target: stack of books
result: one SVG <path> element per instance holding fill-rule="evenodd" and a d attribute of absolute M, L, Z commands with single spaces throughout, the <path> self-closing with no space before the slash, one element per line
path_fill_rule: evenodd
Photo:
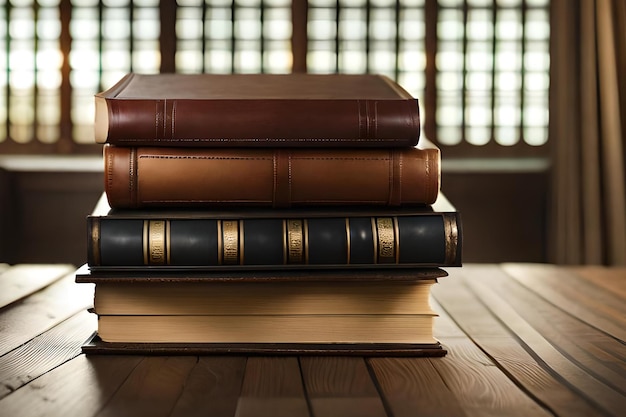
<path fill-rule="evenodd" d="M 447 274 L 441 267 L 461 266 L 462 240 L 459 214 L 440 192 L 441 150 L 420 136 L 418 101 L 387 77 L 375 75 L 290 75 L 129 74 L 112 88 L 96 96 L 95 141 L 104 144 L 105 194 L 88 220 L 88 262 L 77 273 L 76 282 L 95 283 L 94 313 L 98 315 L 98 331 L 83 350 L 92 353 L 278 353 L 444 355 L 445 351 L 432 334 L 435 313 L 429 305 L 430 287 Z"/>

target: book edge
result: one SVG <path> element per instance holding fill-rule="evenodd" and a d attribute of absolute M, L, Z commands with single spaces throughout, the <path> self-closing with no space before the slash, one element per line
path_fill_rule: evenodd
<path fill-rule="evenodd" d="M 311 356 L 366 356 L 409 357 L 441 357 L 446 355 L 447 351 L 439 341 L 432 344 L 296 344 L 220 344 L 150 344 L 107 342 L 102 341 L 96 331 L 85 342 L 82 346 L 82 352 L 86 354 L 120 354 L 143 355 L 254 355 Z"/>

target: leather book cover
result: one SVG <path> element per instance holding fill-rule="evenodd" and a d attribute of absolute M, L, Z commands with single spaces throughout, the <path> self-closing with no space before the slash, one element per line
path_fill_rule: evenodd
<path fill-rule="evenodd" d="M 133 208 L 173 206 L 218 207 L 225 206 L 293 207 L 317 205 L 331 206 L 350 205 L 400 206 L 434 203 L 439 193 L 441 173 L 441 151 L 429 141 L 423 139 L 418 146 L 405 148 L 379 148 L 357 149 L 319 148 L 203 148 L 104 146 L 104 161 L 105 189 L 110 206 L 114 208 Z"/>
<path fill-rule="evenodd" d="M 245 271 L 213 271 L 209 272 L 198 270 L 155 270 L 148 267 L 131 271 L 101 270 L 91 270 L 88 265 L 84 264 L 76 270 L 75 283 L 120 283 L 124 284 L 137 283 L 189 283 L 193 284 L 209 282 L 222 283 L 252 283 L 265 282 L 270 283 L 293 282 L 379 282 L 383 281 L 404 282 L 429 281 L 447 277 L 448 272 L 440 268 L 427 268 L 411 269 L 407 268 L 382 270 L 365 268 L 327 269 L 313 271 L 304 269 L 290 270 L 263 270 L 253 269 Z"/>
<path fill-rule="evenodd" d="M 112 210 L 103 215 L 91 214 L 87 219 L 88 265 L 92 269 L 131 271 L 147 268 L 154 270 L 257 270 L 283 269 L 290 270 L 306 269 L 381 268 L 436 268 L 444 266 L 460 266 L 462 255 L 462 233 L 460 215 L 457 211 L 434 211 L 431 205 L 411 208 L 377 209 L 370 207 L 336 208 L 268 209 L 219 211 L 211 210 Z M 434 206 L 444 209 L 451 206 L 445 201 Z"/>
<path fill-rule="evenodd" d="M 157 355 L 244 355 L 253 356 L 257 355 L 320 356 L 360 356 L 375 357 L 379 356 L 390 357 L 441 357 L 446 355 L 447 351 L 439 342 L 430 344 L 388 343 L 355 343 L 351 344 L 331 343 L 320 344 L 298 343 L 160 343 L 131 343 L 109 342 L 102 341 L 96 332 L 82 347 L 83 354 L 120 354 Z"/>
<path fill-rule="evenodd" d="M 315 147 L 398 147 L 413 146 L 418 143 L 420 132 L 419 102 L 394 81 L 385 76 L 368 74 L 155 74 L 145 75 L 130 73 L 109 89 L 96 95 L 95 142 L 131 146 L 292 147 L 296 146 Z"/>

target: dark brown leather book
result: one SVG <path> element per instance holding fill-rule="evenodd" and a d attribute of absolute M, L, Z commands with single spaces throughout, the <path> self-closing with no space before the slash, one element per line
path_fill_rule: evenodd
<path fill-rule="evenodd" d="M 205 148 L 104 146 L 105 188 L 109 203 L 114 208 L 131 208 L 169 206 L 222 206 L 226 205 L 280 207 L 289 207 L 319 205 L 361 205 L 398 206 L 422 204 L 432 204 L 438 196 L 440 185 L 440 150 L 430 142 L 423 139 L 417 147 L 401 148 L 373 148 L 369 149 L 293 148 L 272 149 L 268 148 Z"/>
<path fill-rule="evenodd" d="M 95 142 L 135 146 L 157 145 L 162 146 L 289 146 L 365 146 L 373 147 L 415 146 L 421 134 L 418 101 L 391 79 L 381 75 L 315 74 L 161 74 L 141 75 L 132 73 L 127 75 L 111 88 L 96 95 Z"/>

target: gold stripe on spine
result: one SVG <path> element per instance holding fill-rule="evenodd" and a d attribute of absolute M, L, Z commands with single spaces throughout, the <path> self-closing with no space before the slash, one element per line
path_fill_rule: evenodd
<path fill-rule="evenodd" d="M 395 254 L 396 250 L 395 246 L 394 229 L 393 219 L 386 217 L 376 218 L 377 233 L 378 237 L 378 259 L 380 263 L 394 263 L 396 258 Z"/>
<path fill-rule="evenodd" d="M 166 220 L 166 230 L 165 228 L 166 234 L 166 252 L 167 256 L 166 259 L 167 265 L 171 265 L 171 243 L 170 245 L 171 239 L 171 225 L 169 220 Z"/>
<path fill-rule="evenodd" d="M 151 220 L 148 225 L 149 265 L 165 265 L 167 257 L 166 248 L 166 229 L 164 220 Z"/>
<path fill-rule="evenodd" d="M 346 263 L 349 265 L 351 262 L 351 251 L 350 230 L 350 225 L 349 218 L 345 218 L 346 236 L 346 240 L 347 244 L 346 249 Z"/>
<path fill-rule="evenodd" d="M 142 246 L 143 254 L 143 261 L 144 265 L 149 265 L 149 238 L 148 240 L 149 233 L 148 235 L 149 227 L 149 221 L 145 220 L 144 219 L 143 226 L 143 241 L 142 239 L 143 247 Z"/>
<path fill-rule="evenodd" d="M 222 222 L 223 230 L 223 265 L 237 265 L 239 260 L 239 227 L 237 220 L 225 220 Z"/>
<path fill-rule="evenodd" d="M 301 264 L 303 261 L 303 222 L 299 219 L 287 219 L 287 230 L 288 252 L 288 264 Z"/>
<path fill-rule="evenodd" d="M 304 258 L 305 264 L 309 264 L 309 242 L 308 223 L 307 219 L 304 219 L 303 224 L 303 229 L 304 249 Z"/>
<path fill-rule="evenodd" d="M 444 214 L 443 217 L 445 236 L 446 234 L 445 255 L 445 265 L 451 265 L 455 263 L 458 244 L 458 227 L 454 217 L 454 215 L 448 215 Z"/>
<path fill-rule="evenodd" d="M 100 265 L 101 261 L 100 252 L 100 218 L 93 218 L 91 225 L 92 225 L 91 230 L 91 243 L 92 245 L 91 250 L 92 254 L 92 258 L 94 265 Z"/>
<path fill-rule="evenodd" d="M 239 265 L 244 265 L 244 237 L 245 239 L 244 232 L 244 220 L 240 220 L 239 223 Z"/>
<path fill-rule="evenodd" d="M 223 229 L 221 220 L 217 220 L 217 237 L 218 265 L 222 265 L 223 263 L 223 233 L 222 231 Z"/>
<path fill-rule="evenodd" d="M 373 263 L 376 264 L 378 263 L 378 236 L 376 224 L 376 218 L 372 217 L 370 218 L 371 222 L 372 235 L 373 247 L 374 251 L 373 252 Z"/>

